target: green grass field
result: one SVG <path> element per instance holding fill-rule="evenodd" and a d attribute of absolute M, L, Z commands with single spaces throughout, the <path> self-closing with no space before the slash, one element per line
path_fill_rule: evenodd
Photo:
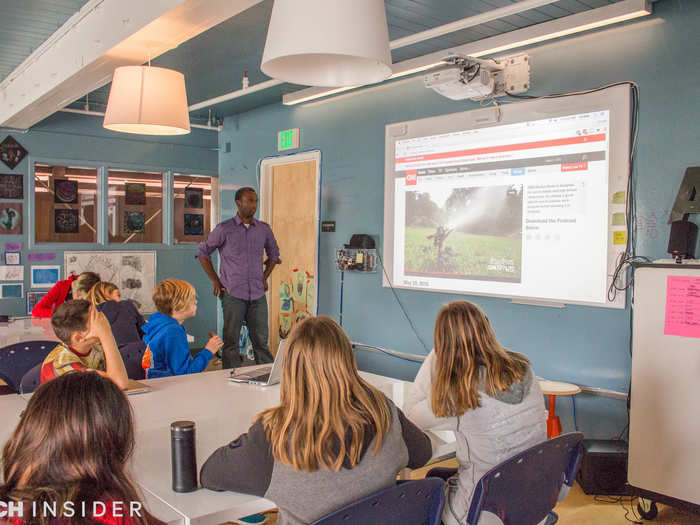
<path fill-rule="evenodd" d="M 522 244 L 521 238 L 515 238 L 467 234 L 455 231 L 449 235 L 444 243 L 443 255 L 449 247 L 452 251 L 452 255 L 444 255 L 442 269 L 437 260 L 437 252 L 431 239 L 426 238 L 435 232 L 433 228 L 407 227 L 405 249 L 405 271 L 438 272 L 446 271 L 453 274 L 496 277 L 521 278 Z"/>

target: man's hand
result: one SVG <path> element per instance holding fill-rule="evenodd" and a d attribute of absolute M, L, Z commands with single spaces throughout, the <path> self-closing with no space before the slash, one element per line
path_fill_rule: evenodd
<path fill-rule="evenodd" d="M 225 288 L 219 279 L 215 280 L 217 281 L 213 281 L 213 293 L 216 297 L 220 297 L 222 293 L 222 292 L 226 290 Z"/>
<path fill-rule="evenodd" d="M 205 347 L 207 349 L 214 355 L 223 345 L 222 339 L 215 334 L 209 331 L 210 338 Z"/>

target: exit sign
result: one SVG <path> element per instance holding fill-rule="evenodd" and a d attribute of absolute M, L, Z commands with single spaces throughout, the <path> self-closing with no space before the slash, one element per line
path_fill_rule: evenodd
<path fill-rule="evenodd" d="M 296 128 L 278 132 L 278 151 L 281 151 L 299 148 L 299 128 Z"/>

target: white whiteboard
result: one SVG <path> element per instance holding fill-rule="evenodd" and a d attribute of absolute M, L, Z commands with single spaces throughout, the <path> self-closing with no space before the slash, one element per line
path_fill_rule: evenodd
<path fill-rule="evenodd" d="M 624 251 L 626 241 L 625 194 L 629 171 L 630 137 L 630 86 L 616 86 L 593 93 L 515 103 L 410 121 L 387 124 L 385 132 L 384 259 L 386 272 L 382 285 L 415 290 L 497 296 L 523 301 L 625 308 L 625 293 L 618 293 L 613 301 L 606 296 L 619 255 Z"/>
<path fill-rule="evenodd" d="M 664 335 L 668 276 L 687 276 L 700 278 L 700 265 L 668 265 L 641 266 L 635 271 L 633 341 L 628 481 L 632 486 L 700 505 L 700 492 L 697 487 L 700 470 L 700 449 L 697 444 L 700 431 L 699 405 L 700 401 L 700 338 Z"/>
<path fill-rule="evenodd" d="M 102 280 L 114 283 L 120 290 L 121 298 L 132 300 L 141 314 L 147 314 L 157 311 L 151 297 L 156 283 L 156 253 L 152 251 L 78 251 L 78 252 L 64 252 L 64 265 L 66 278 L 72 274 L 76 275 L 86 271 L 98 272 Z"/>

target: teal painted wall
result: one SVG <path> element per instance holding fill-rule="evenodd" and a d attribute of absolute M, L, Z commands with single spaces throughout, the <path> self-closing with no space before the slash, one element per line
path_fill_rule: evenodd
<path fill-rule="evenodd" d="M 700 106 L 697 100 L 700 72 L 697 55 L 700 44 L 700 1 L 664 0 L 656 3 L 653 17 L 588 34 L 532 47 L 532 95 L 577 91 L 625 80 L 637 81 L 641 89 L 640 131 L 636 166 L 638 215 L 638 253 L 654 258 L 664 257 L 669 230 L 666 220 L 686 166 L 700 165 Z M 337 318 L 339 298 L 339 276 L 332 267 L 332 253 L 355 233 L 381 234 L 383 227 L 384 126 L 388 123 L 457 112 L 477 107 L 475 103 L 451 101 L 423 88 L 419 79 L 307 105 L 287 107 L 277 104 L 227 118 L 220 139 L 220 175 L 222 184 L 256 185 L 258 159 L 276 154 L 276 132 L 295 127 L 301 128 L 302 148 L 322 150 L 322 220 L 337 220 L 337 232 L 320 234 L 319 311 Z M 510 304 L 509 300 L 483 297 L 465 297 L 480 305 L 489 317 L 503 346 L 528 354 L 540 376 L 626 392 L 629 380 L 630 311 L 574 306 L 558 309 Z M 389 289 L 383 288 L 378 275 L 345 275 L 344 326 L 351 339 L 406 352 L 425 354 Z M 576 398 L 578 425 L 591 437 L 617 436 L 626 424 L 625 402 L 593 396 L 581 395 Z M 399 290 L 398 294 L 424 341 L 431 346 L 434 317 L 442 304 L 466 296 Z M 357 357 L 360 368 L 411 380 L 417 369 L 414 364 L 361 351 Z M 570 399 L 560 399 L 557 406 L 565 429 L 573 429 Z M 564 264 L 577 254 L 554 254 Z M 230 191 L 222 191 L 222 203 L 231 203 Z M 222 209 L 222 219 L 231 216 L 232 210 Z M 227 142 L 232 152 L 224 153 Z"/>
<path fill-rule="evenodd" d="M 64 113 L 57 113 L 23 133 L 0 128 L 0 140 L 11 134 L 30 154 L 13 170 L 9 170 L 4 164 L 0 165 L 0 173 L 24 174 L 25 197 L 23 204 L 23 214 L 27 213 L 28 197 L 28 180 L 31 164 L 36 160 L 64 161 L 73 166 L 82 162 L 101 163 L 107 166 L 136 169 L 173 170 L 184 173 L 218 175 L 218 138 L 216 132 L 193 128 L 190 134 L 177 137 L 153 137 L 115 133 L 102 128 L 102 118 Z M 215 330 L 216 302 L 210 291 L 209 281 L 195 258 L 196 245 L 157 247 L 157 281 L 170 277 L 188 280 L 198 289 L 199 300 L 197 317 L 185 322 L 185 327 L 195 338 L 194 346 L 205 346 L 208 330 Z M 80 243 L 69 244 L 63 249 L 43 249 L 40 244 L 29 251 L 29 231 L 24 223 L 22 235 L 0 235 L 0 249 L 4 252 L 5 242 L 22 242 L 22 262 L 25 267 L 24 292 L 30 289 L 28 253 L 51 252 L 55 254 L 54 262 L 34 264 L 60 264 L 63 268 L 63 252 L 87 249 Z M 26 314 L 26 299 L 0 299 L 0 313 L 18 316 Z M 123 249 L 123 246 L 92 246 L 88 249 L 102 250 Z M 151 250 L 152 248 L 129 244 L 129 250 Z"/>

